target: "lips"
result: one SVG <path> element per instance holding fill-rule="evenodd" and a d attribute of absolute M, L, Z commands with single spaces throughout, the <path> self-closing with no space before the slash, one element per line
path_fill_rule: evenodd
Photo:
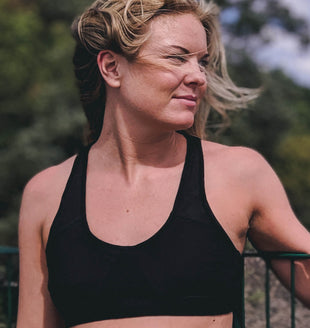
<path fill-rule="evenodd" d="M 183 99 L 196 102 L 197 100 L 197 96 L 193 95 L 179 95 L 181 96 L 176 96 L 173 98 L 179 99 Z"/>
<path fill-rule="evenodd" d="M 190 108 L 196 108 L 197 102 L 197 96 L 193 95 L 180 95 L 172 97 L 176 99 L 186 106 Z"/>

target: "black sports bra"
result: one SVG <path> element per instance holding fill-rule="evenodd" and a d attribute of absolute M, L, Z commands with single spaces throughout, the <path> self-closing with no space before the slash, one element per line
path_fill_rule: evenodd
<path fill-rule="evenodd" d="M 85 212 L 85 194 L 86 172 L 89 147 L 84 149 L 76 158 L 62 198 L 60 206 L 51 228 L 46 249 L 47 264 L 49 276 L 48 287 L 52 300 L 63 318 L 67 327 L 89 322 L 120 318 L 146 316 L 203 316 L 224 314 L 238 311 L 241 289 L 242 265 L 242 257 L 213 214 L 206 199 L 204 187 L 204 169 L 201 142 L 198 138 L 186 135 L 187 141 L 187 153 L 179 187 L 172 212 L 163 226 L 150 238 L 134 246 L 120 246 L 107 243 L 95 237 L 89 229 Z"/>

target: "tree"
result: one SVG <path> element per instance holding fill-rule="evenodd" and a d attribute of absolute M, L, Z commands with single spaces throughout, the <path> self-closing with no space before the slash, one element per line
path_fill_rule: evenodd
<path fill-rule="evenodd" d="M 284 30 L 294 34 L 299 40 L 302 47 L 309 46 L 309 27 L 306 21 L 299 18 L 294 17 L 281 1 L 271 0 L 218 0 L 217 2 L 223 9 L 222 20 L 227 52 L 230 65 L 230 72 L 234 80 L 243 86 L 263 87 L 262 96 L 249 109 L 233 114 L 232 124 L 218 140 L 230 144 L 239 144 L 249 146 L 258 150 L 268 159 L 279 175 L 291 199 L 293 208 L 306 226 L 310 229 L 310 214 L 309 195 L 310 183 L 307 175 L 310 167 L 310 159 L 308 155 L 310 151 L 308 139 L 310 135 L 310 117 L 309 112 L 310 100 L 309 89 L 297 86 L 294 82 L 279 70 L 268 72 L 261 71 L 255 61 L 255 53 L 270 40 L 264 38 L 264 29 L 268 26 L 276 25 Z"/>
<path fill-rule="evenodd" d="M 1 66 L 1 104 L 0 165 L 1 169 L 0 178 L 2 187 L 0 191 L 0 237 L 2 243 L 16 244 L 16 227 L 20 198 L 23 187 L 28 179 L 36 173 L 46 167 L 57 163 L 76 152 L 82 143 L 83 125 L 85 121 L 79 102 L 78 96 L 74 81 L 71 60 L 74 44 L 71 37 L 68 23 L 56 16 L 54 20 L 46 20 L 39 5 L 33 1 L 12 3 L 7 0 L 1 0 L 0 5 L 1 42 L 2 46 L 0 53 L 1 62 L 6 64 Z"/>
<path fill-rule="evenodd" d="M 82 144 L 84 126 L 86 121 L 80 105 L 74 79 L 71 61 L 74 45 L 70 32 L 70 25 L 73 18 L 84 7 L 90 4 L 91 0 L 54 0 L 0 0 L 0 39 L 1 43 L 0 58 L 2 64 L 0 68 L 0 109 L 1 115 L 0 128 L 0 179 L 1 183 L 0 198 L 0 236 L 1 244 L 17 245 L 17 221 L 20 198 L 24 186 L 28 179 L 43 168 L 56 164 L 77 151 Z M 309 39 L 306 33 L 306 23 L 294 17 L 278 0 L 216 0 L 223 10 L 222 19 L 229 61 L 229 71 L 238 85 L 253 87 L 264 86 L 264 91 L 260 99 L 247 110 L 232 114 L 232 124 L 218 140 L 230 144 L 241 144 L 255 148 L 262 152 L 276 169 L 283 181 L 293 202 L 294 207 L 301 218 L 310 220 L 307 202 L 309 195 L 309 180 L 306 175 L 310 162 L 305 153 L 310 153 L 305 147 L 309 147 L 310 122 L 309 107 L 310 101 L 309 90 L 297 86 L 279 70 L 269 73 L 261 72 L 252 56 L 254 52 L 251 41 L 254 37 L 261 42 L 269 42 L 262 37 L 263 28 L 269 24 L 277 24 L 298 37 L 302 45 L 308 44 Z"/>

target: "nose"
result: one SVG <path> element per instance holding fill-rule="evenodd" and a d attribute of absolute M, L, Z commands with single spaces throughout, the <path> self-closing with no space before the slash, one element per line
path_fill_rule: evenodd
<path fill-rule="evenodd" d="M 184 78 L 184 84 L 188 85 L 199 86 L 199 87 L 204 86 L 207 84 L 205 71 L 201 69 L 201 67 L 198 62 L 194 62 L 189 65 L 188 64 L 186 75 Z"/>

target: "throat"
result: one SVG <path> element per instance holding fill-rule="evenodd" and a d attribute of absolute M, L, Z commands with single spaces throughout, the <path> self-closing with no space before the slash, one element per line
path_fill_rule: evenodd
<path fill-rule="evenodd" d="M 92 146 L 89 157 L 90 166 L 92 162 L 102 166 L 106 170 L 113 170 L 119 172 L 125 178 L 125 183 L 131 185 L 144 175 L 148 175 L 153 168 L 165 168 L 174 167 L 184 162 L 186 150 L 186 139 L 178 133 L 174 132 L 172 133 L 163 134 L 150 138 L 140 139 L 122 134 L 116 136 L 110 134 L 101 138 Z M 110 156 L 105 156 L 106 153 Z"/>

